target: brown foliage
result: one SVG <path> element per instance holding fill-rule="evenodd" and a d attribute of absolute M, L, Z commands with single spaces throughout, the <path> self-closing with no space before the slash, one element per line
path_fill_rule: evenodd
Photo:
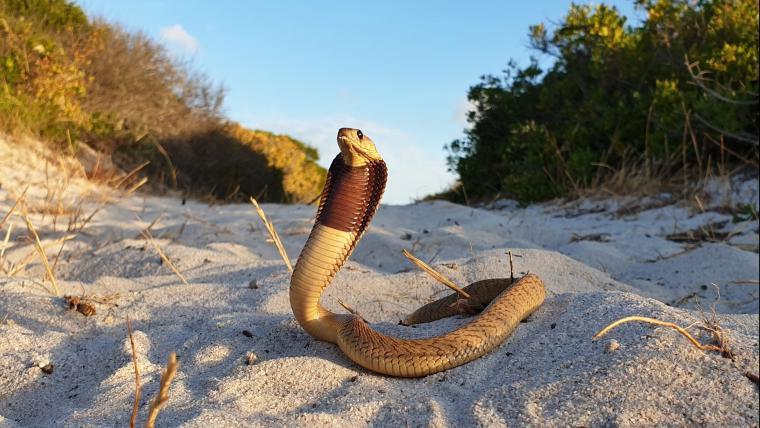
<path fill-rule="evenodd" d="M 115 25 L 99 21 L 94 24 L 97 53 L 87 65 L 85 71 L 90 78 L 83 104 L 88 111 L 99 112 L 118 130 L 129 131 L 133 136 L 149 132 L 159 138 L 174 137 L 202 132 L 220 123 L 220 110 L 224 96 L 224 89 L 220 86 L 215 86 L 202 74 L 194 73 L 174 60 L 163 46 L 141 33 L 130 33 Z"/>

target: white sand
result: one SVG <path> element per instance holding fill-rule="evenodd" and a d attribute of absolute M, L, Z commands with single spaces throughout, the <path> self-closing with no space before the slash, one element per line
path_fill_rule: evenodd
<path fill-rule="evenodd" d="M 99 211 L 85 229 L 66 244 L 55 270 L 62 293 L 90 297 L 98 313 L 90 318 L 68 309 L 63 299 L 52 296 L 38 258 L 13 276 L 0 275 L 0 427 L 51 426 L 126 426 L 132 408 L 134 377 L 124 317 L 131 317 L 144 390 L 138 421 L 144 421 L 169 352 L 176 351 L 181 361 L 168 404 L 158 418 L 159 426 L 513 426 L 685 425 L 758 426 L 758 386 L 743 373 L 758 373 L 758 222 L 734 223 L 716 208 L 724 204 L 758 203 L 758 182 L 714 183 L 704 212 L 694 207 L 620 198 L 544 204 L 523 208 L 503 200 L 487 211 L 441 202 L 381 207 L 364 240 L 327 293 L 323 303 L 337 312 L 339 297 L 383 331 L 415 338 L 435 334 L 463 325 L 467 319 L 450 319 L 410 329 L 395 323 L 413 309 L 448 292 L 405 260 L 400 250 L 407 247 L 462 285 L 474 280 L 509 275 L 505 251 L 514 251 L 517 271 L 539 273 L 549 290 L 547 302 L 496 351 L 467 365 L 421 379 L 397 379 L 372 374 L 348 361 L 336 346 L 311 339 L 293 320 L 288 303 L 289 275 L 250 205 L 213 206 L 167 197 L 124 196 L 80 179 L 72 179 L 66 189 L 65 206 L 87 193 L 84 212 L 89 216 L 103 195 L 113 194 L 113 203 Z M 0 219 L 28 183 L 27 206 L 44 244 L 66 235 L 67 215 L 44 216 L 33 208 L 53 204 L 46 190 L 65 180 L 61 167 L 50 165 L 46 176 L 42 155 L 0 139 Z M 609 322 L 627 315 L 649 316 L 686 326 L 705 343 L 711 338 L 699 329 L 702 314 L 694 309 L 698 300 L 707 312 L 716 297 L 714 283 L 722 296 L 716 307 L 737 359 L 697 350 L 672 329 L 640 324 L 626 324 L 595 343 L 590 336 Z M 291 259 L 295 260 L 312 226 L 314 207 L 264 204 L 264 209 L 277 226 Z M 666 235 L 729 220 L 715 231 L 732 233 L 728 239 L 696 245 L 665 240 Z M 3 264 L 18 263 L 32 250 L 22 218 L 12 216 L 14 226 Z M 183 285 L 138 233 L 161 214 L 151 232 L 191 285 Z M 615 215 L 630 204 L 661 206 L 625 215 Z M 621 346 L 614 352 L 605 352 L 613 339 Z M 51 261 L 61 245 L 48 247 Z M 256 364 L 245 364 L 250 352 L 256 355 Z M 51 363 L 50 375 L 39 368 Z M 0 246 L 8 228 L 0 229 Z"/>

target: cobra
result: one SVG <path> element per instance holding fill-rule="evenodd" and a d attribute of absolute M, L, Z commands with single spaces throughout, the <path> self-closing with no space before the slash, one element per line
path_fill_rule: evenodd
<path fill-rule="evenodd" d="M 358 129 L 340 128 L 337 139 L 340 151 L 331 164 L 318 207 L 315 224 L 294 268 L 289 291 L 291 306 L 296 320 L 313 338 L 337 344 L 347 357 L 362 367 L 387 375 L 403 377 L 420 377 L 464 364 L 490 352 L 508 337 L 520 323 L 543 303 L 545 296 L 544 284 L 536 275 L 527 275 L 514 281 L 508 278 L 477 281 L 463 289 L 472 297 L 465 302 L 452 295 L 421 307 L 403 321 L 406 325 L 427 322 L 461 313 L 462 307 L 483 309 L 470 322 L 455 330 L 438 336 L 421 339 L 406 339 L 389 336 L 376 331 L 358 315 L 333 313 L 320 305 L 320 297 L 351 254 L 365 232 L 379 205 L 387 181 L 387 168 L 372 140 Z"/>

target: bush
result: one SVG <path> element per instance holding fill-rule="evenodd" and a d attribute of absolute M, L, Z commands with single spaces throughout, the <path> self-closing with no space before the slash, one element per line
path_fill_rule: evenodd
<path fill-rule="evenodd" d="M 0 130 L 35 134 L 49 141 L 64 154 L 76 149 L 76 141 L 80 140 L 103 152 L 114 155 L 116 164 L 128 169 L 147 160 L 154 189 L 179 188 L 191 195 L 225 198 L 255 196 L 265 201 L 288 202 L 308 202 L 319 193 L 326 174 L 316 163 L 318 155 L 315 149 L 288 137 L 250 130 L 226 122 L 221 113 L 225 90 L 207 78 L 172 59 L 163 46 L 140 33 L 128 33 L 116 25 L 101 21 L 91 22 L 79 7 L 64 0 L 3 0 L 0 8 Z"/>
<path fill-rule="evenodd" d="M 249 130 L 233 123 L 229 123 L 195 134 L 161 140 L 150 136 L 133 145 L 124 146 L 119 154 L 130 158 L 133 165 L 147 159 L 151 161 L 150 172 L 156 181 L 170 187 L 177 187 L 197 196 L 211 195 L 219 200 L 243 200 L 251 196 L 270 202 L 305 203 L 313 201 L 321 192 L 326 176 L 325 170 L 316 164 L 315 150 L 287 136 Z M 159 147 L 165 149 L 166 155 L 161 153 Z"/>
<path fill-rule="evenodd" d="M 718 159 L 757 165 L 758 65 L 758 3 L 754 0 L 725 0 L 689 2 L 673 0 L 636 0 L 637 7 L 647 12 L 647 18 L 639 27 L 630 27 L 614 7 L 574 5 L 551 34 L 543 24 L 530 27 L 530 43 L 536 51 L 556 57 L 555 63 L 544 71 L 535 59 L 524 69 L 510 62 L 502 77 L 486 76 L 467 93 L 475 108 L 468 118 L 472 126 L 463 138 L 447 145 L 449 168 L 459 174 L 463 187 L 473 199 L 497 196 L 512 196 L 524 201 L 543 200 L 593 185 L 614 171 L 636 162 L 643 169 L 682 173 L 684 168 L 704 171 Z"/>

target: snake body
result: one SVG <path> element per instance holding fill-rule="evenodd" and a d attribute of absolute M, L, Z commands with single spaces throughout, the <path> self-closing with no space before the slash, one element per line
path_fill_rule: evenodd
<path fill-rule="evenodd" d="M 480 357 L 495 348 L 511 334 L 518 324 L 542 304 L 545 296 L 544 285 L 536 275 L 526 275 L 516 281 L 507 278 L 478 281 L 464 288 L 472 297 L 465 302 L 453 295 L 421 307 L 404 320 L 404 325 L 427 322 L 464 312 L 462 308 L 485 308 L 466 325 L 443 335 L 422 339 L 403 339 L 385 335 L 374 330 L 359 316 L 352 314 L 334 314 L 320 305 L 320 297 L 350 255 L 367 228 L 379 205 L 387 177 L 387 170 L 371 139 L 357 129 L 343 128 L 338 131 L 338 144 L 341 150 L 330 166 L 325 186 L 320 199 L 315 224 L 295 266 L 290 285 L 290 301 L 295 318 L 308 333 L 317 339 L 337 344 L 347 357 L 361 366 L 376 372 L 398 377 L 418 377 L 455 367 Z"/>

